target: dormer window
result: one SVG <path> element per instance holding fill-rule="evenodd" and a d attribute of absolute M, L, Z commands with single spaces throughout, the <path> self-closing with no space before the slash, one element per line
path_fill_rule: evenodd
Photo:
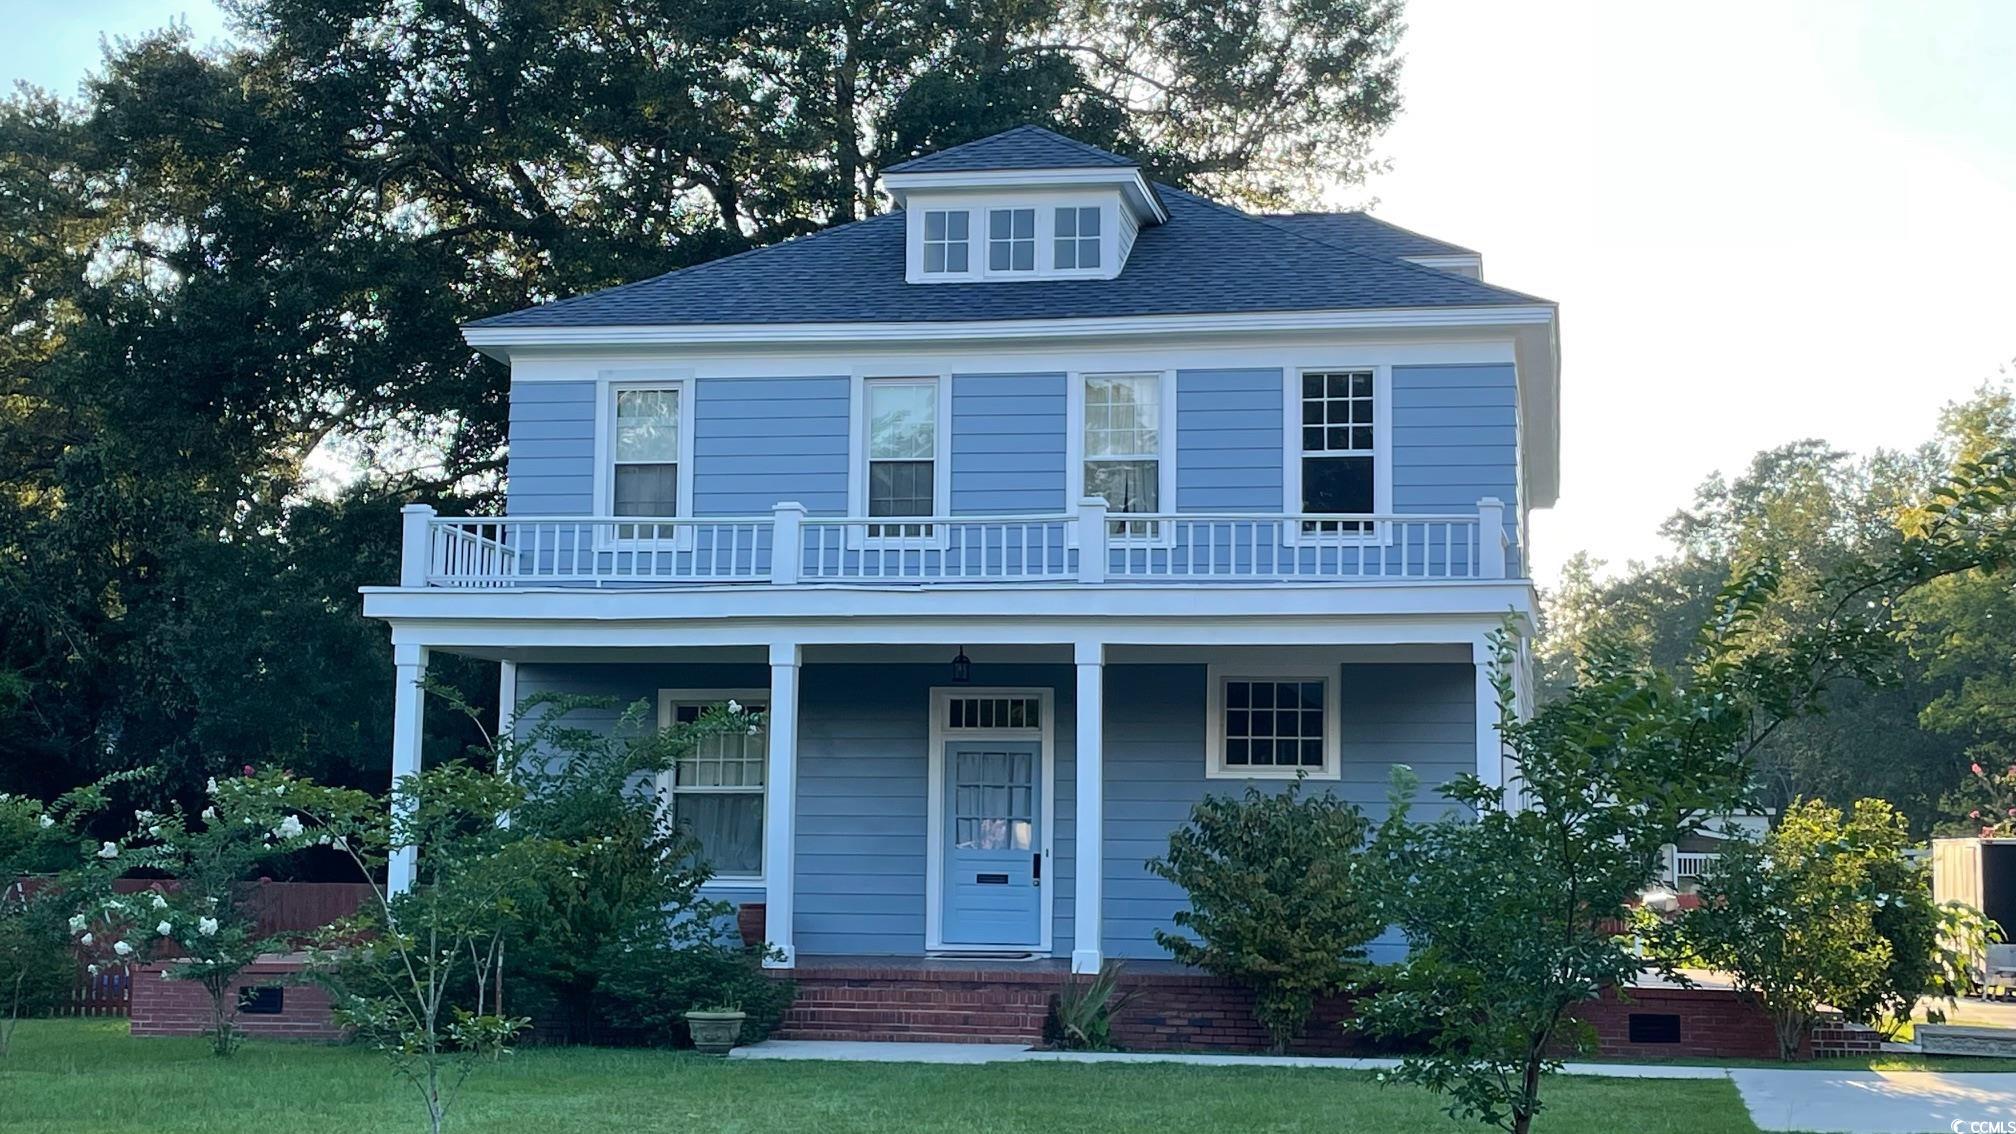
<path fill-rule="evenodd" d="M 1074 207 L 1068 206 L 1055 209 L 1054 252 L 1054 267 L 1058 270 L 1098 269 L 1101 264 L 1101 209 L 1097 207 Z"/>
<path fill-rule="evenodd" d="M 1008 209 L 993 209 L 989 211 L 989 272 L 1032 272 L 1036 269 L 1035 208 L 1012 208 Z"/>
<path fill-rule="evenodd" d="M 969 272 L 970 213 L 964 210 L 927 210 L 924 214 L 924 271 L 933 274 L 963 274 Z"/>

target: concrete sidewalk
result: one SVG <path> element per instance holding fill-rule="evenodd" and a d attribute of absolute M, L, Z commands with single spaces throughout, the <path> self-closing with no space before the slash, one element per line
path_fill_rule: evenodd
<path fill-rule="evenodd" d="M 1728 1079 L 1737 1088 L 1756 1124 L 1764 1131 L 1828 1134 L 2016 1134 L 2016 1073 L 1991 1073 L 1832 1071 L 1811 1064 L 1808 1069 L 1758 1069 L 1656 1064 L 1570 1063 L 1563 1070 L 1570 1075 L 1652 1079 Z M 893 1043 L 773 1040 L 732 1051 L 731 1058 L 757 1060 L 814 1060 L 920 1063 L 959 1065 L 1041 1062 L 1168 1064 L 1221 1067 L 1283 1067 L 1367 1071 L 1396 1066 L 1396 1059 L 1142 1053 L 1056 1052 L 1009 1044 Z"/>

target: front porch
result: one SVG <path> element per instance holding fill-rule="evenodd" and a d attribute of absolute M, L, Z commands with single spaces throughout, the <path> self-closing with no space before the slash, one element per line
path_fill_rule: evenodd
<path fill-rule="evenodd" d="M 1145 869 L 1203 796 L 1285 783 L 1306 772 L 1311 786 L 1382 813 L 1392 766 L 1406 763 L 1422 780 L 1418 805 L 1430 813 L 1445 805 L 1435 789 L 1461 772 L 1503 775 L 1482 641 L 1380 645 L 1225 645 L 987 644 L 559 649 L 527 646 L 501 651 L 507 705 L 547 692 L 653 703 L 665 723 L 682 709 L 734 698 L 768 711 L 766 741 L 715 756 L 670 788 L 675 810 L 696 829 L 718 871 L 709 895 L 764 907 L 764 935 L 791 968 L 799 957 L 1051 957 L 1091 973 L 1108 957 L 1154 961 L 1167 956 L 1154 934 L 1171 929 L 1185 895 Z M 402 721 L 417 722 L 420 649 L 402 646 Z M 970 660 L 955 680 L 954 654 Z"/>

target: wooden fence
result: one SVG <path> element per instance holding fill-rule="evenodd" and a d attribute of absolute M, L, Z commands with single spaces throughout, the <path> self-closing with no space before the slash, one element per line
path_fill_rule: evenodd
<path fill-rule="evenodd" d="M 305 936 L 322 927 L 356 913 L 370 898 L 372 887 L 362 883 L 313 883 L 261 881 L 246 884 L 255 891 L 247 897 L 257 916 L 257 933 L 261 936 Z M 126 966 L 100 963 L 99 971 L 93 974 L 80 958 L 70 1001 L 56 1010 L 55 1015 L 79 1017 L 122 1017 L 129 1014 L 131 976 Z M 142 879 L 123 879 L 114 883 L 115 893 L 140 893 L 152 889 L 173 890 L 177 883 Z"/>

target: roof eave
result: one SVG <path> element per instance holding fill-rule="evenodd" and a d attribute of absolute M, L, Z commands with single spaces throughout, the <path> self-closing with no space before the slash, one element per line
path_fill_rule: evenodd
<path fill-rule="evenodd" d="M 1141 171 L 1133 166 L 1088 166 L 1041 169 L 1003 169 L 885 173 L 882 178 L 884 187 L 899 206 L 907 207 L 908 194 L 914 190 L 936 190 L 1113 186 L 1119 187 L 1141 224 L 1158 224 L 1168 221 L 1167 210 Z"/>

